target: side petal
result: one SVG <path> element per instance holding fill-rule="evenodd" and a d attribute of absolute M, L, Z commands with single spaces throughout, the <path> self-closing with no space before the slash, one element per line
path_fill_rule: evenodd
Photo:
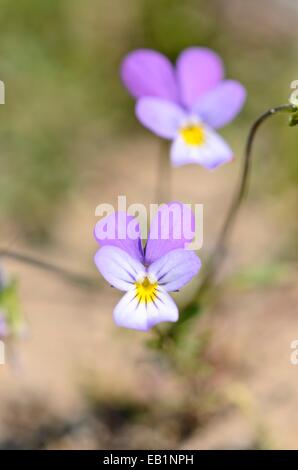
<path fill-rule="evenodd" d="M 219 84 L 218 86 L 201 97 L 195 106 L 194 110 L 204 122 L 213 128 L 220 128 L 232 121 L 242 108 L 246 98 L 246 90 L 239 82 L 231 80 L 226 80 Z"/>
<path fill-rule="evenodd" d="M 163 98 L 172 101 L 177 101 L 178 97 L 177 87 L 174 69 L 170 61 L 163 55 L 156 51 L 148 49 L 139 49 L 128 54 L 124 59 L 121 66 L 121 77 L 124 84 L 128 90 L 134 97 L 138 98 L 146 96 L 151 96 Z"/>
<path fill-rule="evenodd" d="M 102 275 L 112 286 L 124 291 L 127 291 L 133 287 L 136 280 L 145 275 L 145 271 L 142 264 L 123 250 L 117 247 L 111 246 L 105 246 L 97 251 L 94 260 L 99 271 Z"/>
<path fill-rule="evenodd" d="M 193 240 L 195 233 L 195 218 L 189 206 L 178 202 L 174 202 L 162 205 L 159 209 L 150 226 L 150 230 L 147 243 L 145 250 L 145 261 L 147 265 L 152 263 L 171 251 L 181 248 L 185 248 L 187 244 Z"/>
<path fill-rule="evenodd" d="M 147 331 L 158 323 L 167 321 L 174 322 L 178 320 L 178 310 L 176 305 L 169 295 L 161 288 L 159 288 L 158 295 L 154 301 L 149 303 L 139 302 L 136 295 L 136 290 L 132 289 L 124 295 L 115 308 L 113 314 L 115 322 L 118 326 L 143 331 Z"/>
<path fill-rule="evenodd" d="M 157 98 L 144 97 L 139 100 L 136 105 L 136 116 L 141 123 L 155 134 L 166 139 L 170 139 L 174 138 L 181 123 L 185 118 L 185 113 L 179 106 L 169 101 L 163 99 Z"/>
<path fill-rule="evenodd" d="M 224 68 L 221 58 L 212 50 L 205 48 L 199 48 L 193 47 L 183 51 L 178 58 L 177 63 L 177 73 L 178 83 L 180 90 L 180 98 L 183 104 L 188 108 L 191 109 L 201 96 L 213 88 L 223 79 L 224 73 Z"/>
<path fill-rule="evenodd" d="M 167 291 L 175 291 L 180 289 L 192 279 L 199 271 L 201 267 L 201 262 L 197 255 L 193 251 L 182 249 L 179 249 L 172 251 L 150 265 L 148 273 L 153 275 L 157 279 L 158 285 L 165 289 Z"/>
<path fill-rule="evenodd" d="M 140 227 L 135 217 L 131 216 L 124 212 L 116 212 L 98 221 L 95 227 L 94 232 L 95 239 L 102 246 L 115 246 L 125 251 L 130 255 L 138 260 L 142 261 L 143 257 L 143 250 L 141 240 L 141 234 Z"/>
<path fill-rule="evenodd" d="M 173 144 L 171 150 L 171 159 L 173 166 L 178 167 L 187 164 L 198 164 L 210 170 L 214 169 L 219 166 L 232 160 L 233 158 L 233 152 L 224 139 L 212 130 L 208 129 L 206 132 L 205 144 L 198 146 L 186 144 L 181 136 L 178 137 Z"/>

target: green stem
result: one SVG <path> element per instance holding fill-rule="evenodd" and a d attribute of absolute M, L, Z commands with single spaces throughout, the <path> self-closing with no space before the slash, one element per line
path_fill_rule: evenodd
<path fill-rule="evenodd" d="M 257 118 L 250 128 L 247 139 L 245 149 L 243 166 L 240 175 L 240 179 L 225 219 L 213 249 L 206 263 L 201 282 L 192 299 L 184 308 L 181 317 L 181 321 L 172 325 L 165 331 L 156 331 L 163 347 L 173 337 L 179 328 L 180 324 L 200 311 L 199 307 L 204 293 L 208 290 L 217 271 L 224 257 L 226 241 L 231 231 L 240 207 L 246 193 L 248 186 L 252 160 L 252 154 L 253 146 L 257 132 L 262 124 L 273 115 L 282 112 L 292 113 L 296 111 L 297 107 L 287 104 L 270 109 Z"/>
<path fill-rule="evenodd" d="M 91 287 L 94 285 L 93 279 L 83 275 L 75 273 L 69 270 L 48 262 L 39 259 L 30 255 L 25 254 L 9 249 L 0 250 L 0 258 L 5 260 L 5 258 L 14 260 L 54 274 L 59 276 L 65 279 L 66 281 Z"/>
<path fill-rule="evenodd" d="M 250 128 L 247 139 L 245 149 L 243 166 L 240 176 L 240 180 L 223 224 L 212 252 L 206 263 L 206 268 L 200 285 L 196 293 L 195 298 L 199 298 L 202 292 L 208 286 L 224 257 L 225 247 L 227 239 L 232 229 L 241 204 L 247 191 L 252 161 L 252 154 L 253 146 L 257 132 L 262 124 L 272 116 L 283 111 L 289 113 L 295 110 L 294 106 L 287 104 L 272 108 L 265 112 L 257 118 Z"/>

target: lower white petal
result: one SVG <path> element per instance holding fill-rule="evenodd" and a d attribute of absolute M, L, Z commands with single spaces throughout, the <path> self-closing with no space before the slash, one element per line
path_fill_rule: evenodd
<path fill-rule="evenodd" d="M 233 153 L 231 149 L 222 137 L 212 130 L 208 128 L 205 128 L 205 143 L 201 145 L 188 145 L 180 134 L 173 143 L 171 149 L 171 159 L 173 166 L 181 166 L 187 164 L 199 164 L 208 169 L 213 169 L 222 164 L 231 161 L 233 157 Z"/>
<path fill-rule="evenodd" d="M 163 288 L 158 287 L 157 291 L 157 295 L 153 301 L 147 302 L 140 302 L 135 288 L 128 291 L 122 298 L 116 306 L 114 310 L 114 317 L 115 323 L 119 326 L 143 331 L 147 331 L 158 323 L 167 321 L 174 322 L 178 320 L 178 309 L 175 303 Z"/>
<path fill-rule="evenodd" d="M 135 287 L 134 287 L 125 294 L 116 306 L 113 313 L 115 322 L 118 326 L 144 331 L 148 331 L 147 311 L 146 313 L 145 303 L 142 303 L 138 300 Z"/>
<path fill-rule="evenodd" d="M 157 290 L 157 296 L 154 302 L 147 303 L 147 310 L 148 324 L 149 328 L 150 328 L 162 322 L 175 322 L 178 320 L 179 314 L 177 306 L 173 300 L 167 292 L 163 288 L 159 286 Z"/>
<path fill-rule="evenodd" d="M 195 163 L 194 159 L 192 158 L 191 151 L 191 146 L 187 145 L 184 140 L 181 136 L 178 136 L 174 141 L 172 144 L 170 152 L 170 156 L 171 160 L 173 166 L 177 167 L 182 166 L 186 164 Z"/>
<path fill-rule="evenodd" d="M 221 136 L 209 128 L 205 128 L 206 136 L 206 142 L 202 147 L 198 147 L 197 154 L 198 163 L 207 169 L 211 169 L 215 168 L 220 165 L 228 162 L 233 159 L 233 152 L 229 146 Z"/>

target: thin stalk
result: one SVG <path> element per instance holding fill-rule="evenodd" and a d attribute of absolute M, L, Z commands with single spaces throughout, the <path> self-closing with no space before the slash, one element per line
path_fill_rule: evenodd
<path fill-rule="evenodd" d="M 42 270 L 59 276 L 66 280 L 66 281 L 90 287 L 94 285 L 93 279 L 87 276 L 76 273 L 69 270 L 48 262 L 41 260 L 38 258 L 19 252 L 9 249 L 0 250 L 0 259 L 12 259 L 19 262 L 29 265 Z"/>
<path fill-rule="evenodd" d="M 206 267 L 202 281 L 196 293 L 195 298 L 198 299 L 203 291 L 208 286 L 224 257 L 225 247 L 227 239 L 232 229 L 241 204 L 247 191 L 252 161 L 252 154 L 253 146 L 257 132 L 262 124 L 273 115 L 282 112 L 290 113 L 295 111 L 295 106 L 287 104 L 272 108 L 265 112 L 257 118 L 250 128 L 246 142 L 243 166 L 240 175 L 240 179 L 225 219 L 212 252 L 206 263 Z"/>
<path fill-rule="evenodd" d="M 182 323 L 189 315 L 193 316 L 197 312 L 201 302 L 203 294 L 207 291 L 210 286 L 214 276 L 224 258 L 226 241 L 231 231 L 240 207 L 246 193 L 248 186 L 252 160 L 252 154 L 253 146 L 257 132 L 263 123 L 272 116 L 281 112 L 294 113 L 297 109 L 295 106 L 287 104 L 270 109 L 257 118 L 250 128 L 246 142 L 245 148 L 243 165 L 241 170 L 239 182 L 233 197 L 225 219 L 213 249 L 205 265 L 205 269 L 202 278 L 201 282 L 191 301 L 184 307 L 181 317 Z M 179 330 L 180 321 L 172 325 L 164 331 L 156 331 L 162 348 L 169 342 L 171 343 L 172 339 Z"/>

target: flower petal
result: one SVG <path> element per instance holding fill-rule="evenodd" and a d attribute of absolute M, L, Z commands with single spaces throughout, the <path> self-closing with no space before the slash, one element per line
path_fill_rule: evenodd
<path fill-rule="evenodd" d="M 179 106 L 169 101 L 158 98 L 145 97 L 137 101 L 136 108 L 136 115 L 140 122 L 147 128 L 157 135 L 164 138 L 170 139 L 174 138 L 181 123 L 185 118 L 185 113 Z"/>
<path fill-rule="evenodd" d="M 197 158 L 198 147 L 192 146 L 187 144 L 181 136 L 180 136 L 172 143 L 170 153 L 171 162 L 174 167 L 179 167 L 188 164 L 194 163 L 198 163 Z"/>
<path fill-rule="evenodd" d="M 117 325 L 123 327 L 144 331 L 148 331 L 148 323 L 147 314 L 145 306 L 145 303 L 140 303 L 136 295 L 136 290 L 134 286 L 125 294 L 116 306 L 113 313 L 114 320 Z"/>
<path fill-rule="evenodd" d="M 184 247 L 193 240 L 195 233 L 195 218 L 189 206 L 178 202 L 173 202 L 161 206 L 151 223 L 147 244 L 145 250 L 145 260 L 147 264 L 150 264 L 169 252 Z"/>
<path fill-rule="evenodd" d="M 188 108 L 192 108 L 194 105 L 202 95 L 213 88 L 223 79 L 224 71 L 222 60 L 214 51 L 206 48 L 198 48 L 194 47 L 187 49 L 180 54 L 177 61 L 177 72 L 178 84 L 180 88 L 180 98 L 183 104 Z"/>
<path fill-rule="evenodd" d="M 233 156 L 233 152 L 223 138 L 209 129 L 206 132 L 206 141 L 204 145 L 197 146 L 186 144 L 183 138 L 179 136 L 172 145 L 171 150 L 171 159 L 173 166 L 178 167 L 187 164 L 199 164 L 204 167 L 211 170 L 222 164 L 226 163 L 232 160 Z"/>
<path fill-rule="evenodd" d="M 169 295 L 161 288 L 158 289 L 158 295 L 154 301 L 155 302 L 139 302 L 139 301 L 136 295 L 136 290 L 133 288 L 125 294 L 117 305 L 114 310 L 114 319 L 117 325 L 123 327 L 144 331 L 147 331 L 158 323 L 166 321 L 174 322 L 178 320 L 178 310 L 176 305 Z"/>
<path fill-rule="evenodd" d="M 129 91 L 134 97 L 138 98 L 146 96 L 153 96 L 163 98 L 172 101 L 177 101 L 178 97 L 177 87 L 174 69 L 170 61 L 163 55 L 156 51 L 148 49 L 139 49 L 128 54 L 123 61 L 121 67 L 121 77 L 124 84 Z"/>
<path fill-rule="evenodd" d="M 235 117 L 240 111 L 245 101 L 246 95 L 246 90 L 239 82 L 231 80 L 226 80 L 221 83 L 215 88 L 207 93 L 199 99 L 194 108 L 194 110 L 204 122 L 213 128 L 219 128 L 227 124 L 235 118 Z"/>
<path fill-rule="evenodd" d="M 99 242 L 101 246 L 115 246 L 120 248 L 125 251 L 133 257 L 141 261 L 143 258 L 143 251 L 140 234 L 141 234 L 140 227 L 135 217 L 129 215 L 124 212 L 116 212 L 98 221 L 95 227 L 94 232 L 95 239 Z"/>
<path fill-rule="evenodd" d="M 201 267 L 201 262 L 197 255 L 192 250 L 178 249 L 168 253 L 150 265 L 147 273 L 152 274 L 156 277 L 159 286 L 163 287 L 167 291 L 174 291 L 178 290 L 190 281 L 199 271 Z"/>
<path fill-rule="evenodd" d="M 6 321 L 4 315 L 0 313 L 0 338 L 2 338 L 6 336 L 8 336 L 9 332 L 8 326 Z"/>
<path fill-rule="evenodd" d="M 177 322 L 179 315 L 178 309 L 174 301 L 164 289 L 160 285 L 157 290 L 157 296 L 154 302 L 147 303 L 148 326 L 150 328 L 162 322 Z"/>
<path fill-rule="evenodd" d="M 134 285 L 135 281 L 141 277 L 144 277 L 145 273 L 144 266 L 138 261 L 123 250 L 115 246 L 105 246 L 97 251 L 94 260 L 98 269 L 102 275 L 112 286 L 124 291 L 128 291 Z"/>

